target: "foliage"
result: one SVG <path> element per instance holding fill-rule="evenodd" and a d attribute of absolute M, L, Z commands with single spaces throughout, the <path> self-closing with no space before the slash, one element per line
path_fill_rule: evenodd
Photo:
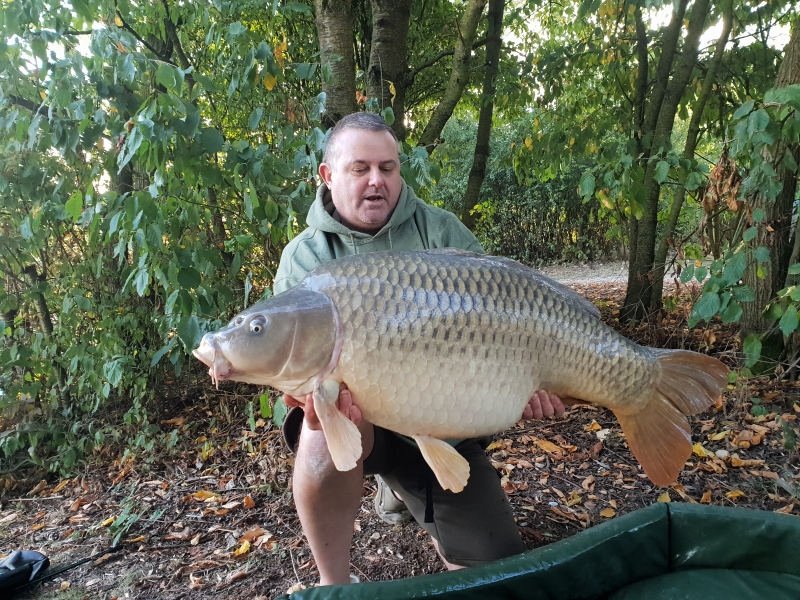
<path fill-rule="evenodd" d="M 530 264 L 575 260 L 596 260 L 609 256 L 618 244 L 607 235 L 612 225 L 611 219 L 599 217 L 599 203 L 593 199 L 584 202 L 576 191 L 584 165 L 573 163 L 547 181 L 532 179 L 520 182 L 515 174 L 512 162 L 515 140 L 525 125 L 519 122 L 512 126 L 495 127 L 491 143 L 490 163 L 481 193 L 481 202 L 476 208 L 481 216 L 476 233 L 487 252 L 517 259 Z M 463 117 L 450 122 L 444 130 L 444 142 L 437 150 L 433 160 L 440 163 L 442 176 L 431 190 L 432 199 L 449 210 L 460 214 L 475 141 L 475 122 Z"/>
<path fill-rule="evenodd" d="M 798 168 L 791 149 L 800 144 L 800 84 L 787 87 L 769 90 L 760 104 L 750 100 L 742 104 L 734 115 L 732 153 L 746 174 L 740 189 L 740 199 L 760 194 L 771 200 L 775 199 L 781 191 L 782 185 L 773 165 L 777 163 L 793 174 Z M 722 259 L 713 262 L 707 274 L 705 267 L 695 268 L 691 266 L 682 273 L 682 282 L 689 282 L 693 277 L 704 286 L 702 296 L 693 308 L 689 325 L 721 315 L 723 322 L 738 322 L 742 314 L 740 303 L 754 300 L 754 292 L 740 281 L 748 264 L 756 265 L 757 277 L 763 277 L 763 266 L 771 260 L 770 250 L 762 243 L 771 225 L 766 222 L 764 210 L 757 208 L 749 213 L 749 221 L 740 238 L 735 238 Z M 764 308 L 764 314 L 786 338 L 798 330 L 798 311 L 800 307 L 800 289 L 794 284 L 781 289 L 776 298 Z M 743 343 L 746 366 L 751 367 L 759 360 L 762 348 L 760 336 L 750 335 Z M 800 263 L 789 265 L 788 276 L 800 274 Z"/>

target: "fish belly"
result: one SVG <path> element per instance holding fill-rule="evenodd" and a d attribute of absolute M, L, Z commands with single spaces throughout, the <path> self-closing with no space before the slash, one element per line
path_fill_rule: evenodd
<path fill-rule="evenodd" d="M 349 387 L 365 418 L 374 424 L 409 436 L 422 435 L 443 438 L 464 438 L 497 433 L 519 419 L 534 390 L 541 389 L 625 411 L 625 402 L 636 408 L 637 389 L 645 389 L 656 375 L 648 349 L 633 344 L 603 324 L 585 305 L 536 272 L 512 261 L 457 254 L 417 253 L 370 253 L 317 274 L 316 286 L 329 295 L 337 309 L 341 325 L 342 345 L 337 367 L 338 374 Z"/>

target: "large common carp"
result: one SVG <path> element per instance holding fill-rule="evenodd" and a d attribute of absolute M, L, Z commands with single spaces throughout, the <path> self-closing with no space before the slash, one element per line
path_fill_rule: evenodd
<path fill-rule="evenodd" d="M 519 420 L 526 404 L 536 389 L 605 406 L 616 414 L 630 447 L 651 480 L 660 486 L 672 483 L 692 451 L 688 417 L 712 405 L 727 383 L 728 369 L 717 359 L 686 350 L 662 350 L 636 345 L 601 322 L 598 308 L 566 287 L 515 261 L 449 249 L 420 252 L 376 252 L 346 257 L 319 266 L 293 289 L 246 309 L 218 332 L 206 334 L 194 355 L 208 366 L 214 382 L 227 379 L 271 386 L 298 398 L 312 392 L 331 456 L 338 470 L 351 470 L 362 453 L 359 429 L 335 408 L 340 382 L 346 383 L 363 415 L 371 423 L 413 438 L 444 489 L 460 492 L 470 475 L 467 461 L 444 439 L 476 437 L 500 432 Z"/>

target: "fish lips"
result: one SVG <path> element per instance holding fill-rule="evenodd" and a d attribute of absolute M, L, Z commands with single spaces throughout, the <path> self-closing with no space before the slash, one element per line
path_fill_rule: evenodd
<path fill-rule="evenodd" d="M 230 378 L 233 373 L 233 369 L 231 364 L 218 349 L 212 334 L 206 334 L 203 338 L 199 347 L 193 351 L 193 355 L 199 360 L 209 367 L 209 373 L 214 384 L 218 387 L 219 381 Z"/>

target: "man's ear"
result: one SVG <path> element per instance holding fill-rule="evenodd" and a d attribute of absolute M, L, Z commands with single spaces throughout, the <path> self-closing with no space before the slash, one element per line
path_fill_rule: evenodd
<path fill-rule="evenodd" d="M 324 162 L 319 165 L 319 174 L 321 178 L 328 187 L 330 187 L 332 177 L 333 169 L 328 163 Z"/>

